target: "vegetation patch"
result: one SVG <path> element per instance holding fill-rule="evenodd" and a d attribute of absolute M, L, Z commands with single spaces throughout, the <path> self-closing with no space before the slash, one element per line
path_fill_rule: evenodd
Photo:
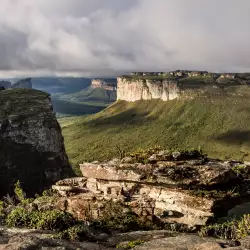
<path fill-rule="evenodd" d="M 250 93 L 248 85 L 230 89 L 229 87 L 228 92 L 232 91 L 235 95 L 231 97 L 227 95 L 216 96 L 212 96 L 205 98 L 197 98 L 193 100 L 174 100 L 165 102 L 161 100 L 155 100 L 131 102 L 118 101 L 107 108 L 103 111 L 97 114 L 85 117 L 79 117 L 59 120 L 65 140 L 65 145 L 70 161 L 76 170 L 78 166 L 81 162 L 98 160 L 101 161 L 109 160 L 115 157 L 120 157 L 120 153 L 117 149 L 118 146 L 123 152 L 134 152 L 153 147 L 157 144 L 163 148 L 177 148 L 185 150 L 187 148 L 200 148 L 212 158 L 229 159 L 244 161 L 250 161 L 250 132 L 248 124 L 250 124 L 249 108 L 250 102 Z"/>
<path fill-rule="evenodd" d="M 249 235 L 250 235 L 250 214 L 248 214 L 243 216 L 240 220 L 234 219 L 232 219 L 223 223 L 219 223 L 203 227 L 200 232 L 201 237 L 202 236 L 211 236 L 226 239 L 232 239 L 237 240 L 245 237 Z"/>
<path fill-rule="evenodd" d="M 132 241 L 124 243 L 119 244 L 115 247 L 118 249 L 133 249 L 135 247 L 140 245 L 144 243 L 144 241 L 140 240 L 134 240 L 136 241 Z"/>

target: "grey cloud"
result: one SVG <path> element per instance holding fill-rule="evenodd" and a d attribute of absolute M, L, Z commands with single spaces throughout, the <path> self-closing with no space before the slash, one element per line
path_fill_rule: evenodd
<path fill-rule="evenodd" d="M 202 0 L 154 0 L 52 0 L 2 0 L 0 12 L 0 74 L 5 75 L 17 74 L 21 75 L 30 74 L 64 74 L 83 75 L 118 74 L 122 72 L 138 70 L 170 70 L 179 68 L 215 71 L 250 71 L 250 31 L 249 27 L 250 19 L 250 0 Z"/>

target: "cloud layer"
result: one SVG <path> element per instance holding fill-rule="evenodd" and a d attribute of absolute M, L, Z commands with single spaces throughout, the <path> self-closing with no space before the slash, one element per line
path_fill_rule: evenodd
<path fill-rule="evenodd" d="M 156 0 L 58 0 L 1 0 L 0 17 L 0 74 L 4 76 L 33 75 L 114 75 L 130 71 L 165 71 L 175 69 L 196 69 L 214 71 L 235 71 L 239 72 L 250 71 L 250 0 L 244 0 Z"/>

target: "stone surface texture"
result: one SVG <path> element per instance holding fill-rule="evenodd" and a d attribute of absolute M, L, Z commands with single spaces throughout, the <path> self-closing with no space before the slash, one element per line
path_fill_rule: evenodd
<path fill-rule="evenodd" d="M 68 176 L 72 176 L 73 172 L 69 164 L 67 156 L 64 147 L 64 141 L 61 133 L 61 129 L 56 119 L 48 93 L 46 93 L 30 89 L 8 89 L 0 92 L 0 184 L 0 196 L 5 195 L 12 192 L 14 183 L 19 180 L 24 191 L 29 195 L 39 192 L 49 187 L 55 182 Z"/>
<path fill-rule="evenodd" d="M 80 178 L 64 180 L 57 183 L 52 188 L 58 191 L 61 197 L 58 198 L 56 207 L 69 212 L 79 219 L 84 220 L 88 220 L 88 215 L 95 219 L 101 215 L 104 204 L 108 201 L 120 202 L 126 206 L 130 207 L 134 213 L 143 218 L 166 224 L 171 224 L 184 225 L 190 228 L 205 225 L 209 220 L 226 216 L 234 207 L 250 200 L 249 191 L 243 188 L 247 187 L 245 180 L 236 171 L 238 165 L 244 165 L 247 174 L 249 165 L 238 162 L 213 160 L 201 155 L 195 155 L 177 152 L 160 151 L 147 157 L 146 163 L 138 162 L 132 157 L 126 157 L 120 160 L 116 159 L 111 161 L 102 163 L 96 162 L 79 164 L 83 175 L 82 179 Z"/>

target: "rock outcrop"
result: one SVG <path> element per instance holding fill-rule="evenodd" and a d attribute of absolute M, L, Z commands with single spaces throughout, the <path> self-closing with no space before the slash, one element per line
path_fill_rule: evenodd
<path fill-rule="evenodd" d="M 91 83 L 91 88 L 101 88 L 105 90 L 112 91 L 116 91 L 116 84 L 111 83 L 104 81 L 106 80 L 98 79 L 93 79 Z"/>
<path fill-rule="evenodd" d="M 153 249 L 162 250 L 218 250 L 222 249 L 235 250 L 242 250 L 249 249 L 249 245 L 250 239 L 247 237 L 239 242 L 235 242 L 227 240 L 220 239 L 199 237 L 199 236 L 192 234 L 179 234 L 165 230 L 145 231 L 138 231 L 126 233 L 115 233 L 112 235 L 108 235 L 102 236 L 98 243 L 85 241 L 81 242 L 57 239 L 55 233 L 50 231 L 35 230 L 29 229 L 8 229 L 0 226 L 0 250 L 28 250 L 32 249 L 41 250 L 56 250 L 73 250 L 77 249 L 82 250 L 100 250 L 123 249 L 129 249 L 129 243 L 138 242 L 133 249 L 144 250 L 149 250 Z"/>
<path fill-rule="evenodd" d="M 165 101 L 172 100 L 178 98 L 180 90 L 177 84 L 177 82 L 168 80 L 161 81 L 145 80 L 141 80 L 129 81 L 125 78 L 121 78 L 123 77 L 117 79 L 118 84 L 117 87 L 117 99 L 119 100 L 132 101 L 144 100 L 161 99 Z"/>
<path fill-rule="evenodd" d="M 197 96 L 204 95 L 204 92 L 211 94 L 212 92 L 214 95 L 214 88 L 220 88 L 224 89 L 226 87 L 242 84 L 250 84 L 250 77 L 248 73 L 239 74 L 231 73 L 220 74 L 218 73 L 211 73 L 204 71 L 198 71 L 176 70 L 178 71 L 164 72 L 134 72 L 129 75 L 118 77 L 117 82 L 117 100 L 122 100 L 132 102 L 140 100 L 145 100 L 160 99 L 164 101 L 172 100 L 177 98 L 180 99 L 187 98 L 189 99 Z"/>
<path fill-rule="evenodd" d="M 205 225 L 211 220 L 215 220 L 221 217 L 227 216 L 229 210 L 235 206 L 250 200 L 249 190 L 247 190 L 247 181 L 243 180 L 242 176 L 240 171 L 244 168 L 245 173 L 248 173 L 250 166 L 237 162 L 225 162 L 217 160 L 208 159 L 197 152 L 192 152 L 184 153 L 176 152 L 160 151 L 146 158 L 142 161 L 135 157 L 127 157 L 121 160 L 116 159 L 112 161 L 104 163 L 85 163 L 80 165 L 83 177 L 81 178 L 62 181 L 53 186 L 63 197 L 59 199 L 57 206 L 73 214 L 78 218 L 85 220 L 87 215 L 91 213 L 94 218 L 98 218 L 102 213 L 103 204 L 108 201 L 122 202 L 131 208 L 134 213 L 146 220 L 151 220 L 163 224 L 185 226 L 189 228 Z"/>
<path fill-rule="evenodd" d="M 61 133 L 61 129 L 55 117 L 50 99 L 47 93 L 29 89 L 15 89 L 11 90 L 4 90 L 0 92 L 0 181 L 0 196 L 5 195 L 13 190 L 13 184 L 19 180 L 22 187 L 28 195 L 32 195 L 47 188 L 57 181 L 68 176 L 72 176 L 72 170 L 70 166 L 65 152 L 63 138 Z"/>

